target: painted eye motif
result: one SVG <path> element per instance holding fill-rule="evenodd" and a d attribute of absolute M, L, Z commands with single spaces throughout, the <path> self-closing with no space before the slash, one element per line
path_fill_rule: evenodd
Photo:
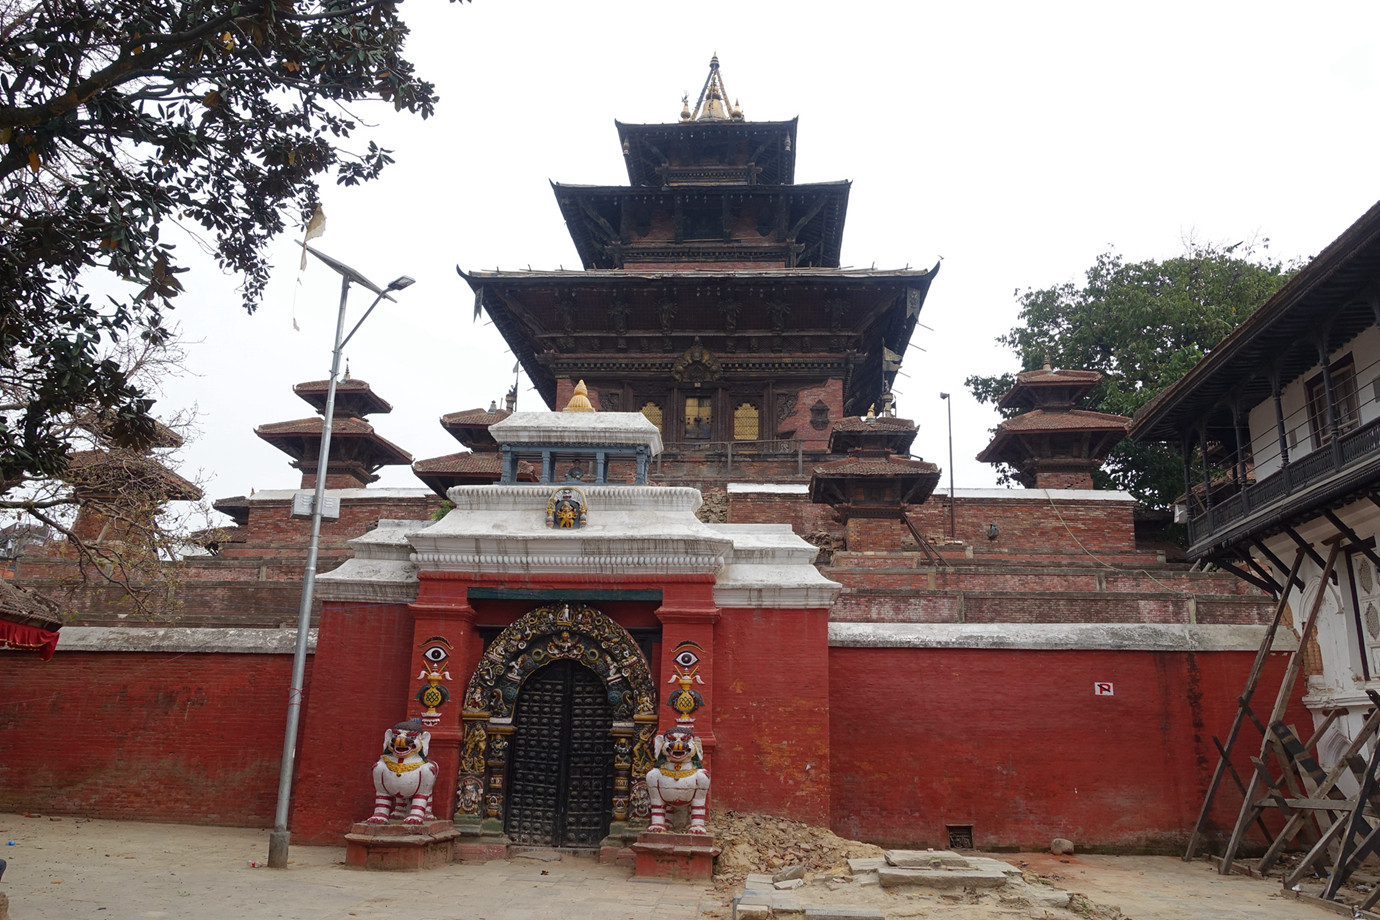
<path fill-rule="evenodd" d="M 675 663 L 681 667 L 688 668 L 698 664 L 699 658 L 694 652 L 689 649 L 685 649 L 676 654 L 674 659 Z"/>
<path fill-rule="evenodd" d="M 443 648 L 439 646 L 431 646 L 423 652 L 424 659 L 433 664 L 439 664 L 445 661 L 449 657 L 447 651 Z"/>

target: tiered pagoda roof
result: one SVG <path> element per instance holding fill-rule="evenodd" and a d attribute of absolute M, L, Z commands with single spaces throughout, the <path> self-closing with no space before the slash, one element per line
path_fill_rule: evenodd
<path fill-rule="evenodd" d="M 1075 404 L 1101 381 L 1102 375 L 1096 371 L 1054 369 L 1047 363 L 1043 368 L 1019 373 L 1015 385 L 998 401 L 999 408 L 1024 410 L 1001 423 L 992 442 L 977 457 L 978 461 L 1011 466 L 1017 480 L 1028 488 L 1092 488 L 1092 472 L 1104 463 L 1109 453 L 1125 436 L 1131 420 L 1127 417 L 1075 408 Z"/>
<path fill-rule="evenodd" d="M 835 424 L 830 441 L 830 452 L 849 451 L 849 457 L 814 467 L 809 496 L 813 502 L 830 504 L 845 520 L 852 516 L 898 516 L 905 506 L 923 503 L 932 493 L 940 478 L 940 469 L 934 464 L 906 456 L 917 429 L 912 420 L 869 416 L 845 419 Z"/>
<path fill-rule="evenodd" d="M 412 457 L 408 452 L 379 435 L 364 417 L 369 414 L 391 412 L 392 406 L 372 391 L 367 381 L 349 378 L 347 370 L 347 376 L 338 382 L 327 472 L 328 486 L 332 488 L 361 487 L 378 480 L 376 470 L 388 465 L 410 464 Z M 255 434 L 294 459 L 292 465 L 303 472 L 302 488 L 311 488 L 315 482 L 324 427 L 324 414 L 329 381 L 313 381 L 295 385 L 294 392 L 318 411 L 319 416 L 262 425 L 255 429 Z"/>
<path fill-rule="evenodd" d="M 929 270 L 857 270 L 840 267 L 840 250 L 850 185 L 847 181 L 795 185 L 796 121 L 748 122 L 726 92 L 716 57 L 693 109 L 687 99 L 679 124 L 616 124 L 630 182 L 629 186 L 552 185 L 585 271 L 460 272 L 476 293 L 476 310 L 486 309 L 548 406 L 555 408 L 558 380 L 584 377 L 603 394 L 612 381 L 632 387 L 675 380 L 676 363 L 697 348 L 716 357 L 723 386 L 769 380 L 785 389 L 825 379 L 844 380 L 843 414 L 861 414 L 877 401 L 895 377 L 937 268 Z"/>

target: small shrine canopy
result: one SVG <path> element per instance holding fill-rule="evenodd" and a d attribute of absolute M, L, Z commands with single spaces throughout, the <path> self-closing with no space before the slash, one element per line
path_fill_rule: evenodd
<path fill-rule="evenodd" d="M 646 485 L 648 461 L 663 450 L 660 430 L 640 412 L 596 412 L 591 408 L 583 380 L 576 387 L 570 403 L 563 412 L 515 412 L 489 429 L 499 446 L 503 460 L 501 483 L 518 482 L 521 459 L 540 459 L 539 483 L 565 482 L 618 483 L 620 478 L 610 478 L 610 467 L 633 461 L 632 483 Z"/>

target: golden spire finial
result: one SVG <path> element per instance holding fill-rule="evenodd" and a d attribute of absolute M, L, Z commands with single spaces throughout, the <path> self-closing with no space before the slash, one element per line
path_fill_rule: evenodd
<path fill-rule="evenodd" d="M 580 380 L 575 387 L 573 394 L 569 402 L 563 411 L 566 412 L 594 412 L 595 410 L 587 395 L 587 388 L 583 380 Z"/>
<path fill-rule="evenodd" d="M 689 108 L 687 95 L 685 108 L 682 114 L 682 121 L 709 121 L 742 120 L 740 107 L 735 104 L 731 112 L 728 108 L 728 95 L 720 74 L 719 60 L 716 52 L 711 58 L 709 74 L 693 109 Z M 690 113 L 687 118 L 686 112 Z"/>
<path fill-rule="evenodd" d="M 683 108 L 680 116 L 682 121 L 687 121 L 691 120 L 692 116 L 688 101 L 688 92 L 682 96 Z"/>

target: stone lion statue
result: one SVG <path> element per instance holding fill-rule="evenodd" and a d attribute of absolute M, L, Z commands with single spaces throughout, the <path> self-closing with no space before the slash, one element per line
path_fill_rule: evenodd
<path fill-rule="evenodd" d="M 374 812 L 365 822 L 371 824 L 385 824 L 390 818 L 399 819 L 406 825 L 417 825 L 434 818 L 432 810 L 432 796 L 438 769 L 436 764 L 428 761 L 427 754 L 431 736 L 415 722 L 402 722 L 384 732 L 384 749 L 372 772 L 375 790 Z"/>
<path fill-rule="evenodd" d="M 689 726 L 677 725 L 654 739 L 656 765 L 647 774 L 646 787 L 650 799 L 651 817 L 648 831 L 663 832 L 667 830 L 666 807 L 689 806 L 689 821 L 688 832 L 694 834 L 707 834 L 706 822 L 707 800 L 710 778 L 702 763 L 702 744 Z"/>

